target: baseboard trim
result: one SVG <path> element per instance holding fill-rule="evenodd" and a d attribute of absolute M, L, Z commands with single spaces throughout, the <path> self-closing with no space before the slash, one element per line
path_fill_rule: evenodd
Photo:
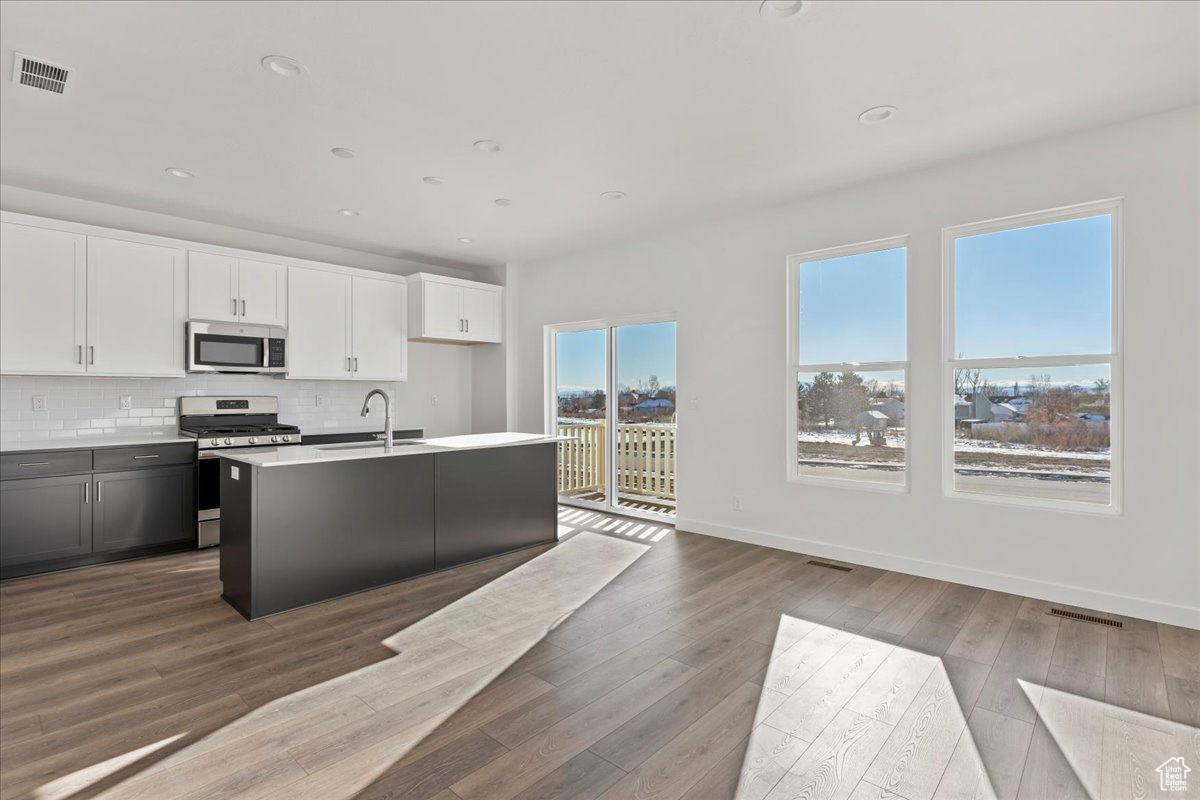
<path fill-rule="evenodd" d="M 674 523 L 678 530 L 691 532 L 794 552 L 798 552 L 940 580 L 948 581 L 1101 611 L 1196 629 L 1200 629 L 1200 609 L 1131 596 L 1098 591 L 1068 584 L 1053 583 L 1019 576 L 834 544 L 820 541 L 713 523 L 679 516 Z"/>

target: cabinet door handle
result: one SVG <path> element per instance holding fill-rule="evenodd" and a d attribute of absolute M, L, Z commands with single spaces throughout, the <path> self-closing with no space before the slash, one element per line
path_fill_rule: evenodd
<path fill-rule="evenodd" d="M 241 302 L 241 315 L 244 317 L 246 314 L 246 301 L 243 299 Z"/>
<path fill-rule="evenodd" d="M 358 365 L 358 358 L 354 356 L 353 361 L 353 372 L 357 372 L 359 368 Z"/>
<path fill-rule="evenodd" d="M 348 372 L 352 371 L 351 366 L 351 358 L 347 356 L 346 361 L 346 369 Z"/>
<path fill-rule="evenodd" d="M 77 347 L 77 363 L 82 365 L 83 361 L 83 345 L 80 343 Z"/>
<path fill-rule="evenodd" d="M 89 357 L 88 364 L 95 364 L 95 349 L 94 345 L 88 345 Z"/>
<path fill-rule="evenodd" d="M 238 302 L 237 298 L 231 298 L 232 307 L 231 312 L 235 317 L 237 314 L 238 306 Z"/>
<path fill-rule="evenodd" d="M 465 329 L 469 334 L 469 319 L 467 319 L 463 322 L 465 322 Z"/>
<path fill-rule="evenodd" d="M 28 462 L 26 463 L 19 463 L 18 466 L 21 467 L 26 467 L 47 466 L 51 462 Z"/>
<path fill-rule="evenodd" d="M 83 485 L 83 500 L 84 504 L 89 504 L 89 493 L 90 481 L 85 481 Z"/>
<path fill-rule="evenodd" d="M 98 503 L 102 501 L 102 482 L 97 480 L 96 485 L 97 490 L 96 495 L 96 502 Z"/>
<path fill-rule="evenodd" d="M 459 331 L 462 332 L 464 331 L 463 323 L 463 319 L 459 318 Z"/>
<path fill-rule="evenodd" d="M 141 455 L 133 456 L 134 460 L 147 459 L 155 459 L 160 457 L 159 454 L 153 454 L 149 455 Z"/>

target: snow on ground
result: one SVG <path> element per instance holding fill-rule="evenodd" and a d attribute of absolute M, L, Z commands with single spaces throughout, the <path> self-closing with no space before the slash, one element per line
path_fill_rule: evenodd
<path fill-rule="evenodd" d="M 990 453 L 1001 452 L 1028 455 L 1034 457 L 1072 458 L 1101 461 L 1111 461 L 1111 451 L 1056 451 L 1024 444 L 1008 444 L 987 440 L 955 438 L 955 450 L 959 452 L 971 452 Z M 821 442 L 833 444 L 853 445 L 854 433 L 833 430 L 831 431 L 800 431 L 797 438 L 801 442 Z M 886 445 L 894 447 L 905 448 L 905 436 L 889 432 L 886 437 Z M 869 447 L 865 433 L 860 439 L 860 446 Z"/>

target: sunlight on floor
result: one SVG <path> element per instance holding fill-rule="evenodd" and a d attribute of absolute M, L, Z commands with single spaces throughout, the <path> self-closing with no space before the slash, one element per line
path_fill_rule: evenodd
<path fill-rule="evenodd" d="M 940 659 L 867 637 L 783 614 L 779 619 L 772 658 L 765 678 L 735 797 L 741 799 L 847 796 L 855 789 L 864 797 L 895 796 L 996 798 L 950 678 Z M 934 795 L 943 772 L 948 776 L 952 791 Z"/>
<path fill-rule="evenodd" d="M 1041 720 L 1091 798 L 1098 800 L 1123 800 L 1150 795 L 1159 787 L 1158 767 L 1173 758 L 1180 757 L 1200 764 L 1200 729 L 1020 679 L 1019 685 L 1037 709 Z"/>
<path fill-rule="evenodd" d="M 186 736 L 187 731 L 131 751 L 54 780 L 40 787 L 34 794 L 34 798 L 50 800 L 68 797 L 87 788 L 122 769 Z"/>
<path fill-rule="evenodd" d="M 307 796 L 336 800 L 351 798 L 402 757 L 414 750 L 547 634 L 648 550 L 647 545 L 584 531 L 383 641 L 398 655 L 271 702 L 157 762 L 151 760 L 141 772 L 95 796 L 101 798 L 205 797 L 204 785 L 242 771 L 249 775 L 272 769 L 282 770 L 284 787 L 273 799 Z M 35 800 L 62 800 L 185 735 L 181 734 L 45 784 L 34 793 Z M 349 743 L 355 745 L 353 753 L 342 757 Z M 290 781 L 287 770 L 296 770 Z"/>
<path fill-rule="evenodd" d="M 673 529 L 668 526 L 640 523 L 631 519 L 566 507 L 559 507 L 559 536 L 561 537 L 573 530 L 570 526 L 581 528 L 591 527 L 594 531 L 624 535 L 629 538 L 647 541 L 654 543 L 663 539 Z"/>

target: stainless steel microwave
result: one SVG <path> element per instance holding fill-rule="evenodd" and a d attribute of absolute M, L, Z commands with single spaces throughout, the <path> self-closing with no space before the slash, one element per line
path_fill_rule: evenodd
<path fill-rule="evenodd" d="M 190 321 L 187 325 L 187 359 L 189 372 L 266 373 L 283 373 L 286 369 L 286 338 L 284 329 L 273 327 Z"/>

